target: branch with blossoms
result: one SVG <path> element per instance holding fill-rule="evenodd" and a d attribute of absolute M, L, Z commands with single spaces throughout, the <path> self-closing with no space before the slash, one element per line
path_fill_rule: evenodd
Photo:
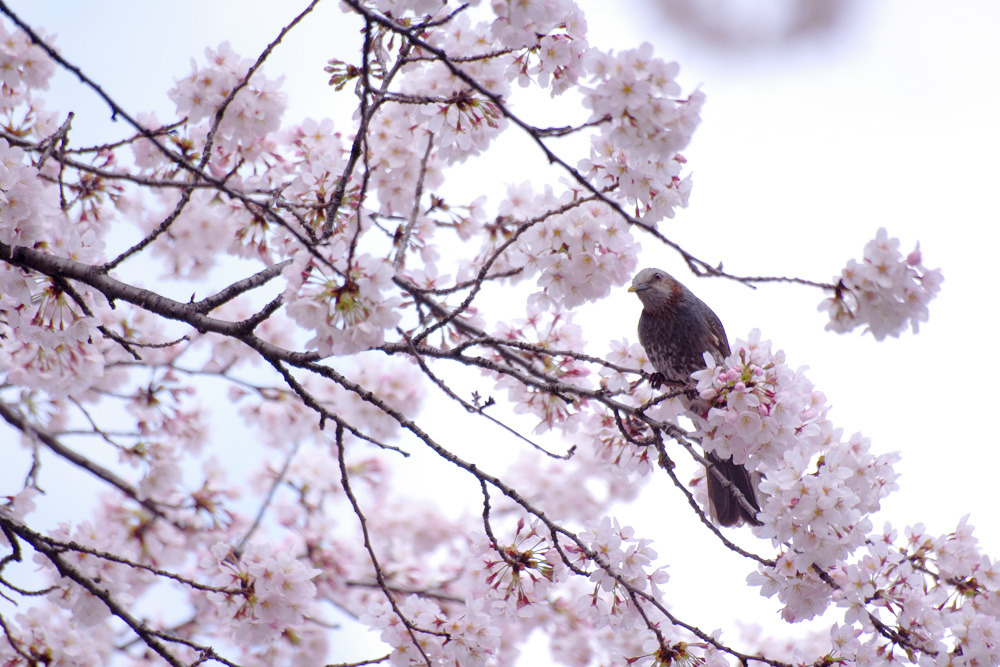
<path fill-rule="evenodd" d="M 485 474 L 454 456 L 435 442 L 412 422 L 391 407 L 383 403 L 379 397 L 337 375 L 331 370 L 312 361 L 300 361 L 291 355 L 283 353 L 281 360 L 295 362 L 318 373 L 337 380 L 339 384 L 361 396 L 363 400 L 375 405 L 405 428 L 409 428 L 444 458 L 484 479 Z M 482 360 L 480 364 L 493 370 L 516 376 L 523 385 L 544 388 L 551 392 L 574 393 L 578 396 L 603 402 L 620 410 L 629 410 L 628 406 L 614 401 L 600 391 L 586 391 L 552 377 L 536 377 L 520 369 L 508 368 Z M 155 312 L 162 310 L 164 316 L 172 313 L 178 317 L 185 307 L 181 304 L 164 305 L 164 300 L 155 300 L 143 292 L 137 294 L 109 278 L 102 277 L 92 281 L 92 286 L 101 286 L 109 299 L 131 300 L 144 303 Z M 494 478 L 488 478 L 492 484 L 496 485 L 532 514 L 543 519 L 551 529 L 565 535 L 572 535 L 566 529 L 554 524 L 513 490 Z M 51 270 L 52 258 L 28 251 L 11 249 L 11 261 L 20 263 L 35 260 L 31 265 L 39 270 Z M 194 325 L 207 329 L 222 326 L 203 317 L 192 307 L 187 313 Z M 261 354 L 267 358 L 272 350 L 248 335 L 243 340 L 249 345 L 258 346 Z M 61 273 L 87 279 L 82 269 L 64 266 Z M 674 438 L 679 437 L 675 426 L 658 425 L 663 431 L 671 433 Z M 578 542 L 575 547 L 593 558 L 593 552 L 586 551 L 586 545 Z M 630 596 L 641 595 L 642 591 L 629 590 Z M 672 618 L 673 624 L 685 627 L 682 622 Z M 313 401 L 312 397 L 303 395 L 306 404 Z M 638 411 L 651 424 L 657 423 Z M 472 363 L 471 357 L 462 361 Z"/>
<path fill-rule="evenodd" d="M 71 542 L 65 543 L 40 535 L 11 519 L 0 517 L 0 526 L 13 550 L 14 560 L 20 560 L 17 540 L 22 540 L 50 562 L 65 579 L 72 581 L 80 587 L 82 595 L 76 600 L 76 610 L 81 616 L 95 613 L 87 608 L 95 601 L 100 601 L 107 607 L 107 611 L 127 624 L 145 644 L 169 664 L 179 667 L 185 664 L 173 654 L 161 640 L 186 642 L 166 636 L 163 632 L 153 630 L 127 610 L 118 600 L 111 587 L 106 586 L 107 580 L 100 577 L 86 574 L 63 554 L 71 554 L 72 559 L 78 561 L 81 554 L 89 554 L 107 562 L 136 567 L 134 563 L 109 553 L 102 553 Z M 25 647 L 12 637 L 5 624 L 5 630 L 10 645 L 20 657 L 33 662 L 45 658 L 32 647 Z M 197 647 L 203 656 L 229 665 L 233 664 L 216 656 L 210 647 Z M 173 579 L 179 579 L 170 573 L 155 572 Z M 186 585 L 204 588 L 191 581 L 182 581 Z"/>
<path fill-rule="evenodd" d="M 657 60 L 648 45 L 616 54 L 589 45 L 583 15 L 570 0 L 473 6 L 433 0 L 347 0 L 341 8 L 361 31 L 360 50 L 333 53 L 325 68 L 334 89 L 357 100 L 352 118 L 281 125 L 287 100 L 263 70 L 313 14 L 313 1 L 254 59 L 243 59 L 223 43 L 172 85 L 175 119 L 130 112 L 1 1 L 5 59 L 0 99 L 0 413 L 29 452 L 31 470 L 4 509 L 5 569 L 28 544 L 41 564 L 42 593 L 24 613 L 0 615 L 7 643 L 0 655 L 11 663 L 148 661 L 143 646 L 172 664 L 329 662 L 338 618 L 362 624 L 391 648 L 390 655 L 350 664 L 510 664 L 536 629 L 548 636 L 553 660 L 566 664 L 791 664 L 803 658 L 736 644 L 668 610 L 661 589 L 668 576 L 651 542 L 609 514 L 654 479 L 669 479 L 718 544 L 752 562 L 751 583 L 779 599 L 789 623 L 839 608 L 844 616 L 807 659 L 818 665 L 894 656 L 988 660 L 995 576 L 963 526 L 953 535 L 896 546 L 894 531 L 873 532 L 868 518 L 895 485 L 894 455 L 873 455 L 862 435 L 845 438 L 826 418 L 826 400 L 756 334 L 734 345 L 735 354 L 661 395 L 646 380 L 650 367 L 640 346 L 623 339 L 602 356 L 573 321 L 573 311 L 610 296 L 636 269 L 640 236 L 678 253 L 694 272 L 743 282 L 795 281 L 833 294 L 823 305 L 836 331 L 866 326 L 878 340 L 924 320 L 941 278 L 882 231 L 834 284 L 803 278 L 735 276 L 681 248 L 657 226 L 686 204 L 691 185 L 682 153 L 696 127 L 703 94 L 680 95 L 676 65 Z M 764 499 L 753 535 L 775 553 L 760 555 L 717 529 L 706 510 L 704 474 L 734 488 L 701 451 L 732 458 L 757 474 Z M 507 132 L 521 133 L 564 177 L 558 184 L 510 183 L 500 198 L 448 188 L 455 169 L 473 169 Z M 128 136 L 74 147 L 71 117 L 45 112 L 41 96 L 57 66 L 74 74 L 129 125 Z M 66 515 L 50 533 L 30 526 L 39 492 L 56 487 L 41 452 L 53 453 L 115 493 L 101 495 L 91 519 Z M 450 483 L 425 483 L 435 502 L 402 493 L 405 481 L 431 479 L 421 455 L 429 452 L 437 471 L 482 492 L 482 513 L 442 499 Z M 519 105 L 513 82 L 571 100 L 566 126 L 541 127 Z M 177 592 L 185 622 L 138 617 L 132 606 L 156 599 L 157 586 Z M 502 447 L 490 447 L 443 417 L 453 408 L 476 424 L 499 427 Z M 707 470 L 689 489 L 673 468 L 689 463 Z M 695 392 L 712 407 L 704 415 L 688 415 L 684 399 Z M 11 569 L 2 579 L 14 596 L 30 597 Z M 567 136 L 590 143 L 585 156 L 558 145 Z"/>

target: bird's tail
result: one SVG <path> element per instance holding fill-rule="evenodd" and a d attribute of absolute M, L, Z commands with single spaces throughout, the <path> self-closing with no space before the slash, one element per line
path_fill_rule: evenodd
<path fill-rule="evenodd" d="M 744 523 L 757 526 L 762 524 L 755 516 L 760 509 L 752 474 L 743 466 L 735 463 L 730 458 L 722 459 L 714 453 L 708 451 L 707 458 L 711 463 L 733 487 L 738 490 L 755 511 L 751 513 L 739 500 L 730 487 L 718 479 L 711 469 L 706 470 L 708 499 L 711 513 L 721 526 L 732 526 Z"/>

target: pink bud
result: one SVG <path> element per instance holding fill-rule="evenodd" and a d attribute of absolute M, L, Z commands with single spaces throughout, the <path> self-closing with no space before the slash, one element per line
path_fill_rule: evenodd
<path fill-rule="evenodd" d="M 920 265 L 922 258 L 918 243 L 916 248 L 906 257 L 906 263 L 912 266 Z"/>

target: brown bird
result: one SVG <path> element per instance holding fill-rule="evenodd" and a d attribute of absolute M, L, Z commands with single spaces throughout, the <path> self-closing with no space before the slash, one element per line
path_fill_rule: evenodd
<path fill-rule="evenodd" d="M 664 382 L 691 389 L 691 374 L 705 367 L 703 352 L 709 352 L 720 364 L 731 352 L 721 320 L 709 307 L 684 286 L 666 272 L 655 268 L 646 268 L 635 276 L 628 290 L 637 294 L 644 306 L 638 325 L 639 340 L 656 372 L 649 379 L 654 388 Z M 724 460 L 708 451 L 705 456 L 715 469 L 740 492 L 755 512 L 748 511 L 728 486 L 718 479 L 711 469 L 706 470 L 707 486 L 710 512 L 720 525 L 731 526 L 746 522 L 752 525 L 762 525 L 755 515 L 760 510 L 756 494 L 756 484 L 747 469 L 728 458 Z M 704 414 L 708 408 L 701 402 L 687 398 L 688 407 Z"/>

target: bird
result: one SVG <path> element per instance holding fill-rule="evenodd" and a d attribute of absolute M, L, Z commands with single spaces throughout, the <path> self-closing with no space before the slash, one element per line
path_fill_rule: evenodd
<path fill-rule="evenodd" d="M 691 390 L 691 374 L 706 367 L 703 353 L 708 352 L 719 364 L 731 354 L 728 339 L 721 321 L 714 311 L 666 271 L 648 267 L 636 274 L 628 290 L 638 296 L 644 306 L 638 324 L 639 340 L 656 372 L 649 377 L 654 388 L 665 382 Z M 756 476 L 730 458 L 722 458 L 713 452 L 705 452 L 709 464 L 706 474 L 710 514 L 721 526 L 762 525 L 755 515 L 760 508 L 756 492 Z M 705 416 L 709 407 L 702 400 L 692 400 L 685 391 L 682 395 L 689 409 Z M 751 512 L 740 502 L 729 486 L 718 480 L 711 467 L 720 472 L 723 478 L 732 484 L 755 511 Z"/>

